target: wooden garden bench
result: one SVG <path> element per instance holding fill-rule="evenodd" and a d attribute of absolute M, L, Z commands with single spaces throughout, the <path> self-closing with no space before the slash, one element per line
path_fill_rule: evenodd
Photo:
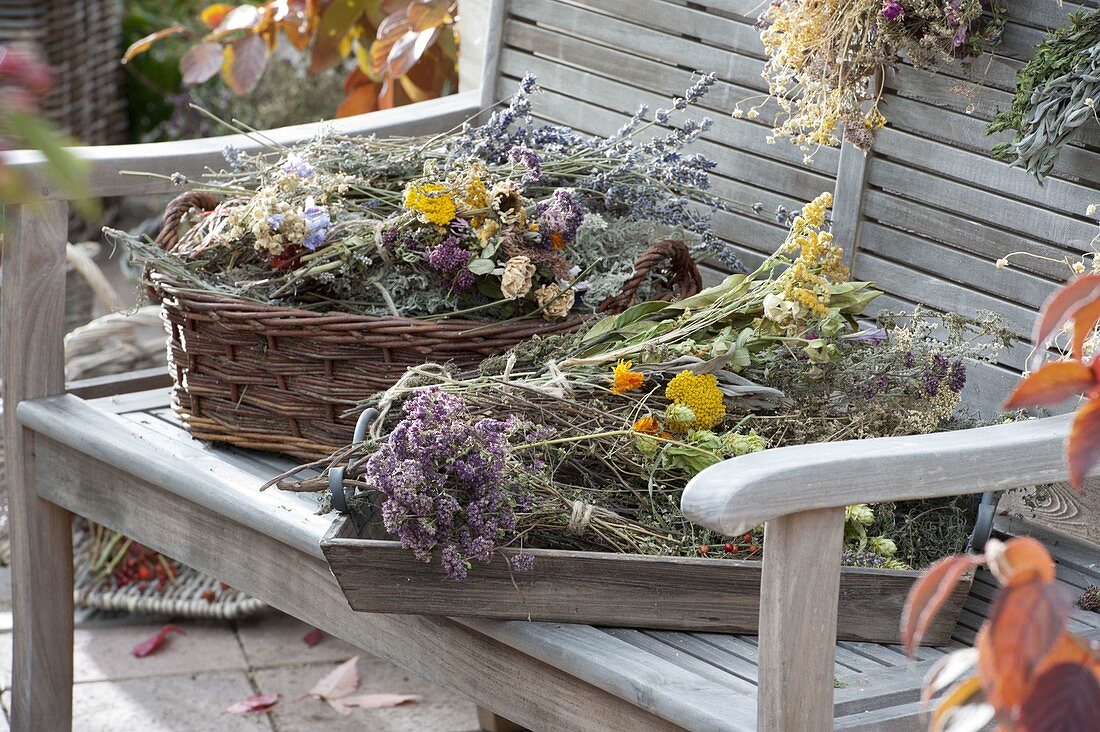
<path fill-rule="evenodd" d="M 1063 480 L 1064 417 L 923 437 L 789 448 L 744 457 L 701 473 L 685 493 L 684 508 L 698 521 L 726 530 L 768 521 L 759 637 L 352 612 L 318 547 L 331 519 L 315 515 L 316 497 L 257 489 L 291 463 L 278 457 L 203 444 L 189 438 L 171 411 L 163 377 L 146 373 L 65 386 L 61 361 L 67 203 L 46 181 L 34 187 L 43 202 L 11 201 L 7 209 L 0 342 L 14 571 L 14 681 L 12 729 L 61 731 L 71 726 L 72 621 L 70 512 L 108 526 L 480 704 L 486 728 L 505 729 L 504 718 L 537 730 L 727 730 L 912 729 L 918 726 L 920 680 L 926 668 L 954 646 L 971 642 L 995 590 L 988 574 L 979 573 L 951 646 L 923 649 L 912 663 L 894 646 L 835 641 L 843 505 L 1006 488 Z M 836 189 L 835 232 L 850 251 L 855 275 L 880 283 L 885 307 L 927 306 L 964 313 L 983 307 L 1001 312 L 1015 331 L 1026 336 L 1036 308 L 1064 274 L 1043 261 L 1004 271 L 992 263 L 1010 251 L 1067 252 L 1085 248 L 1096 228 L 1081 215 L 1099 195 L 1094 133 L 1066 151 L 1059 174 L 1043 187 L 985 156 L 984 116 L 1007 96 L 1015 69 L 1060 12 L 1055 3 L 1019 3 L 1002 50 L 969 100 L 950 90 L 958 80 L 904 69 L 888 81 L 891 127 L 881 132 L 876 154 L 821 150 L 812 169 L 801 165 L 802 152 L 784 143 L 768 147 L 764 125 L 726 115 L 736 102 L 758 91 L 761 50 L 750 20 L 759 0 L 719 0 L 689 5 L 669 0 L 511 0 L 491 5 L 482 88 L 426 103 L 337 122 L 337 127 L 358 134 L 421 133 L 446 130 L 510 91 L 524 71 L 535 72 L 545 90 L 538 114 L 595 133 L 609 133 L 643 100 L 655 106 L 689 85 L 693 69 L 717 71 L 721 81 L 705 102 L 717 120 L 699 148 L 719 162 L 716 192 L 738 201 L 793 209 L 823 190 Z M 118 175 L 121 169 L 197 176 L 207 167 L 219 169 L 224 146 L 253 147 L 248 139 L 225 137 L 187 142 L 84 149 L 97 197 L 171 193 L 169 181 Z M 999 531 L 1038 535 L 1057 556 L 1060 579 L 1077 592 L 1100 579 L 1095 488 L 1079 496 L 1056 486 L 1031 511 L 1041 523 L 1002 516 Z M 741 210 L 717 215 L 717 228 L 751 264 L 782 240 L 783 229 L 768 219 Z M 999 403 L 1029 349 L 1021 345 L 999 365 L 972 372 L 967 398 L 983 410 Z M 1100 639 L 1100 615 L 1075 611 L 1073 630 Z M 284 143 L 311 137 L 316 127 L 301 126 L 268 133 Z M 33 177 L 41 164 L 34 155 L 16 153 L 5 160 Z"/>

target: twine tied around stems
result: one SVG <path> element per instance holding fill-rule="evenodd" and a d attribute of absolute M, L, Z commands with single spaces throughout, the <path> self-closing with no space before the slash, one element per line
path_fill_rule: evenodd
<path fill-rule="evenodd" d="M 574 500 L 572 503 L 572 510 L 567 527 L 567 531 L 572 534 L 579 536 L 584 534 L 590 523 L 592 515 L 596 507 L 579 500 Z"/>

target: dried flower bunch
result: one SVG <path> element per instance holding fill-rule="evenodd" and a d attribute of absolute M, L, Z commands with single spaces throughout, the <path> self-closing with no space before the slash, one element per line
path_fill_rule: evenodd
<path fill-rule="evenodd" d="M 711 161 L 682 150 L 706 128 L 706 121 L 675 122 L 661 109 L 661 122 L 645 122 L 643 109 L 618 134 L 608 138 L 586 138 L 567 128 L 531 124 L 530 96 L 538 90 L 534 77 L 527 76 L 507 106 L 495 112 L 483 127 L 466 126 L 439 136 L 414 139 L 356 139 L 327 134 L 304 146 L 251 157 L 227 150 L 232 171 L 198 187 L 226 198 L 212 213 L 201 215 L 170 255 L 149 244 L 127 240 L 138 259 L 193 286 L 251 300 L 306 308 L 423 317 L 463 314 L 490 319 L 539 316 L 552 321 L 595 310 L 634 273 L 628 263 L 653 242 L 671 236 L 689 241 L 700 251 L 722 248 L 708 227 L 710 210 L 721 203 L 707 193 Z M 702 97 L 714 79 L 706 75 L 673 104 L 675 113 Z M 669 133 L 642 143 L 638 133 L 657 124 Z"/>
<path fill-rule="evenodd" d="M 988 128 L 989 134 L 1012 130 L 1015 139 L 993 147 L 994 154 L 1032 173 L 1040 180 L 1051 172 L 1062 149 L 1080 126 L 1096 118 L 1096 100 L 1100 98 L 1100 10 L 1082 10 L 1070 16 L 1070 23 L 1051 32 L 1037 48 L 1034 57 L 1017 73 L 1017 89 L 1009 109 L 999 111 Z"/>
<path fill-rule="evenodd" d="M 777 118 L 770 142 L 783 137 L 806 150 L 809 163 L 814 148 L 839 145 L 842 128 L 845 139 L 865 151 L 872 147 L 874 131 L 884 126 L 887 120 L 879 108 L 883 71 L 895 65 L 903 54 L 917 67 L 932 68 L 955 59 L 974 56 L 998 42 L 1005 19 L 1004 4 L 996 0 L 772 0 L 757 22 L 768 60 L 762 73 L 768 84 L 768 97 L 778 103 Z M 762 105 L 756 103 L 746 111 L 737 106 L 733 116 L 759 117 Z"/>
<path fill-rule="evenodd" d="M 822 226 L 829 200 L 825 195 L 804 207 L 782 248 L 754 273 L 735 276 L 683 303 L 648 302 L 572 336 L 530 342 L 507 355 L 486 360 L 477 373 L 455 374 L 438 365 L 417 367 L 373 404 L 381 409 L 371 438 L 337 458 L 353 460 L 346 484 L 364 490 L 360 498 L 380 503 L 385 527 L 422 560 L 437 554 L 450 577 L 465 578 L 474 562 L 488 561 L 502 548 L 560 548 L 662 555 L 750 558 L 762 556 L 761 531 L 730 538 L 689 523 L 679 511 L 680 494 L 690 477 L 719 460 L 782 445 L 862 437 L 914 434 L 963 425 L 957 409 L 968 359 L 992 357 L 1003 334 L 994 324 L 979 325 L 958 316 L 936 321 L 924 313 L 884 320 L 882 328 L 861 329 L 854 318 L 877 293 L 865 283 L 847 282 L 838 249 Z M 973 523 L 969 498 L 849 508 L 844 561 L 857 566 L 920 567 L 964 547 Z M 280 485 L 299 491 L 326 487 L 325 476 L 301 479 L 289 476 Z M 526 569 L 531 562 L 521 553 L 512 567 Z M 947 339 L 935 338 L 936 326 L 946 326 Z"/>

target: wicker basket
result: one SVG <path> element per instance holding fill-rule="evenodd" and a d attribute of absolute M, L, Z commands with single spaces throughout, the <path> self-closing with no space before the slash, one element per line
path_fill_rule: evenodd
<path fill-rule="evenodd" d="M 48 92 L 43 104 L 44 114 L 62 129 L 90 146 L 124 142 L 128 125 L 127 101 L 123 89 L 120 40 L 123 9 L 123 0 L 33 0 L 0 0 L 0 44 L 25 44 L 37 46 L 54 73 L 57 82 Z"/>
<path fill-rule="evenodd" d="M 429 360 L 471 367 L 530 338 L 572 332 L 585 321 L 579 317 L 556 322 L 489 323 L 455 318 L 429 321 L 398 317 L 324 313 L 264 305 L 182 287 L 170 277 L 151 270 L 147 276 L 156 295 L 161 299 L 168 333 L 170 370 L 175 380 L 173 405 L 195 437 L 255 449 L 282 452 L 302 459 L 320 458 L 349 443 L 357 417 L 348 411 L 373 394 L 391 386 L 410 367 Z M 664 241 L 652 247 L 635 262 L 635 273 L 619 295 L 603 303 L 600 310 L 614 313 L 629 307 L 644 279 L 667 266 L 667 289 L 681 298 L 697 293 L 701 287 L 701 275 L 683 242 Z M 212 211 L 218 202 L 204 193 L 185 193 L 169 203 L 158 243 L 169 252 L 177 245 L 180 220 L 191 210 Z"/>

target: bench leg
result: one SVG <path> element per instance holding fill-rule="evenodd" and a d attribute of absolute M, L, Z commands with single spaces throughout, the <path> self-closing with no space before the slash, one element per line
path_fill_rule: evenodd
<path fill-rule="evenodd" d="M 757 729 L 763 732 L 825 732 L 833 729 L 834 666 L 844 515 L 844 508 L 831 508 L 793 514 L 766 524 L 760 609 L 758 707 Z"/>
<path fill-rule="evenodd" d="M 55 394 L 64 391 L 63 354 L 63 327 L 65 267 L 64 248 L 67 237 L 67 205 L 59 202 L 43 202 L 28 206 L 9 207 L 6 212 L 0 339 L 0 357 L 3 378 L 5 463 L 10 511 L 13 596 L 13 685 L 11 701 L 11 728 L 17 732 L 63 732 L 72 728 L 73 632 L 73 564 L 70 514 L 36 495 L 32 436 L 16 420 L 16 405 L 22 400 Z"/>
<path fill-rule="evenodd" d="M 526 728 L 497 715 L 488 709 L 478 706 L 477 713 L 480 730 L 483 732 L 529 732 Z"/>

